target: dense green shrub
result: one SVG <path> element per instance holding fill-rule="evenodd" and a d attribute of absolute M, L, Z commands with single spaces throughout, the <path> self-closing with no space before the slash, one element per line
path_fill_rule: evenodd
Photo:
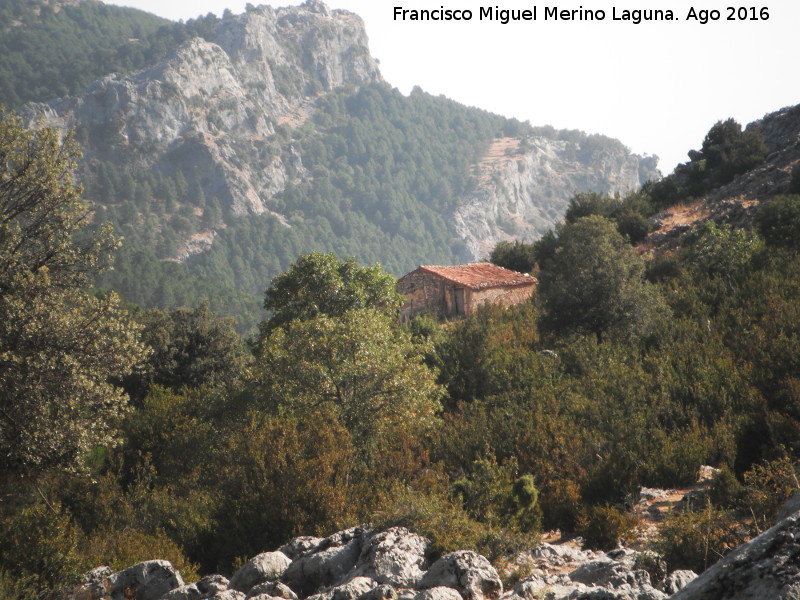
<path fill-rule="evenodd" d="M 460 500 L 465 510 L 475 520 L 497 526 L 527 533 L 538 533 L 541 523 L 541 510 L 538 504 L 539 492 L 531 475 L 517 476 L 518 467 L 516 459 L 510 459 L 500 466 L 493 457 L 474 461 L 468 477 L 453 482 L 453 495 Z"/>
<path fill-rule="evenodd" d="M 0 538 L 0 571 L 4 571 L 12 582 L 9 586 L 20 598 L 35 597 L 50 589 L 75 582 L 80 574 L 87 568 L 88 561 L 81 554 L 81 533 L 60 505 L 48 504 L 40 499 L 2 520 L 2 534 Z"/>
<path fill-rule="evenodd" d="M 489 527 L 473 520 L 458 503 L 453 503 L 443 482 L 447 478 L 442 474 L 429 473 L 425 480 L 415 482 L 413 487 L 407 484 L 400 484 L 393 486 L 381 496 L 379 504 L 372 520 L 377 527 L 404 526 L 431 540 L 433 558 L 464 548 L 476 548 Z"/>
<path fill-rule="evenodd" d="M 658 554 L 653 552 L 646 551 L 641 552 L 637 555 L 633 565 L 633 570 L 643 570 L 647 572 L 650 577 L 651 584 L 658 589 L 659 583 L 664 581 L 668 573 L 666 561 Z"/>
<path fill-rule="evenodd" d="M 710 176 L 710 183 L 717 184 L 723 184 L 732 180 L 736 175 L 746 172 L 764 161 L 767 151 L 763 136 L 757 125 L 750 125 L 743 131 L 740 125 L 733 119 L 717 122 L 709 131 L 702 144 L 702 160 L 706 161 Z"/>
<path fill-rule="evenodd" d="M 525 273 L 529 273 L 533 271 L 535 267 L 535 257 L 533 245 L 516 240 L 514 242 L 502 241 L 497 244 L 490 254 L 489 261 L 492 263 L 514 271 Z"/>
<path fill-rule="evenodd" d="M 155 559 L 169 561 L 180 573 L 186 582 L 199 580 L 198 565 L 190 561 L 179 546 L 163 531 L 158 530 L 154 533 L 148 533 L 131 526 L 120 529 L 116 528 L 95 531 L 83 544 L 82 551 L 84 563 L 89 568 L 99 565 L 108 565 L 113 569 L 119 571 L 141 562 Z"/>
<path fill-rule="evenodd" d="M 689 152 L 690 161 L 679 165 L 672 174 L 659 181 L 650 182 L 643 188 L 655 208 L 661 209 L 697 198 L 714 188 L 730 182 L 736 176 L 746 172 L 764 162 L 768 150 L 762 133 L 759 127 L 752 124 L 743 130 L 740 124 L 733 119 L 728 119 L 714 124 L 705 137 L 700 151 L 694 150 Z"/>
<path fill-rule="evenodd" d="M 615 339 L 629 339 L 649 334 L 659 319 L 663 318 L 666 308 L 657 289 L 644 280 L 644 264 L 633 249 L 627 245 L 613 223 L 602 216 L 594 215 L 580 218 L 559 231 L 554 259 L 540 265 L 538 296 L 543 308 L 540 324 L 543 329 L 561 336 L 572 332 L 589 333 L 600 337 L 607 335 Z"/>
<path fill-rule="evenodd" d="M 789 194 L 800 194 L 800 164 L 797 165 L 795 165 L 791 172 L 791 176 L 789 188 Z"/>
<path fill-rule="evenodd" d="M 538 539 L 536 535 L 473 519 L 459 502 L 454 503 L 445 484 L 446 478 L 441 474 L 428 473 L 426 477 L 416 481 L 411 485 L 395 485 L 382 495 L 380 505 L 374 515 L 373 523 L 380 527 L 399 525 L 405 526 L 432 540 L 432 560 L 451 551 L 471 548 L 492 560 L 513 555 L 532 547 Z"/>
<path fill-rule="evenodd" d="M 608 551 L 619 546 L 620 542 L 625 540 L 632 536 L 638 523 L 637 519 L 634 515 L 622 511 L 617 507 L 606 505 L 601 506 L 593 506 L 586 509 L 579 519 L 577 531 L 584 539 L 584 547 Z"/>
<path fill-rule="evenodd" d="M 647 193 L 640 191 L 630 193 L 623 197 L 613 197 L 606 195 L 594 193 L 577 193 L 571 199 L 564 217 L 565 223 L 570 224 L 574 223 L 581 218 L 594 215 L 606 218 L 614 222 L 620 234 L 635 244 L 641 242 L 652 229 L 648 219 L 654 212 L 651 201 Z"/>
<path fill-rule="evenodd" d="M 727 465 L 724 465 L 714 479 L 708 492 L 709 498 L 713 505 L 725 509 L 730 509 L 736 507 L 742 500 L 742 496 L 744 492 L 744 487 Z"/>
<path fill-rule="evenodd" d="M 650 222 L 646 216 L 633 210 L 627 210 L 618 216 L 616 219 L 618 229 L 621 234 L 626 237 L 634 244 L 641 243 L 652 229 Z"/>
<path fill-rule="evenodd" d="M 747 509 L 756 521 L 755 525 L 757 529 L 766 529 L 774 523 L 777 512 L 784 502 L 800 489 L 800 482 L 797 475 L 797 469 L 794 463 L 787 455 L 780 458 L 755 465 L 743 475 L 744 481 L 744 488 L 742 503 Z"/>
<path fill-rule="evenodd" d="M 224 441 L 225 455 L 216 455 L 215 467 L 221 475 L 213 487 L 219 498 L 213 518 L 214 527 L 207 532 L 198 559 L 205 572 L 231 573 L 235 560 L 278 547 L 298 535 L 323 535 L 358 524 L 370 497 L 355 486 L 359 479 L 351 437 L 330 410 L 308 410 L 301 418 L 272 416 L 253 411 L 246 415 L 239 429 L 226 433 Z M 380 489 L 381 482 L 374 482 L 375 488 Z"/>
<path fill-rule="evenodd" d="M 788 196 L 778 196 L 762 203 L 759 207 L 755 217 L 755 224 L 759 232 L 764 238 L 767 244 L 794 249 L 800 249 L 800 195 L 796 194 Z"/>
<path fill-rule="evenodd" d="M 193 310 L 182 308 L 165 311 L 153 309 L 138 315 L 138 321 L 143 325 L 142 336 L 150 351 L 146 363 L 134 374 L 125 379 L 125 386 L 133 400 L 140 401 L 152 385 L 167 387 L 178 393 L 184 388 L 219 387 L 233 388 L 234 384 L 241 383 L 245 370 L 252 358 L 240 336 L 235 332 L 233 319 L 219 317 L 210 311 L 208 303 L 202 302 Z"/>

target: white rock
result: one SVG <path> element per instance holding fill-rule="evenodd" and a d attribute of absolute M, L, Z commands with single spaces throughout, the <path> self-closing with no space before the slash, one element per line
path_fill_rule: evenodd
<path fill-rule="evenodd" d="M 503 589 L 502 583 L 495 569 L 486 558 L 472 551 L 458 551 L 442 557 L 432 565 L 419 584 L 419 588 L 429 588 L 442 586 L 455 588 L 466 600 L 496 600 L 502 595 Z"/>
<path fill-rule="evenodd" d="M 240 568 L 232 577 L 229 584 L 229 588 L 246 593 L 253 587 L 261 583 L 279 580 L 291 563 L 290 559 L 280 551 L 262 553 L 251 559 Z"/>
<path fill-rule="evenodd" d="M 699 576 L 694 571 L 688 570 L 676 570 L 667 576 L 661 586 L 661 590 L 667 594 L 674 594 L 685 587 L 689 583 Z"/>
<path fill-rule="evenodd" d="M 742 545 L 712 566 L 672 596 L 670 600 L 795 600 L 800 598 L 800 512 L 780 522 L 748 543 Z"/>
<path fill-rule="evenodd" d="M 291 563 L 284 574 L 283 579 L 295 592 L 302 596 L 314 593 L 322 587 L 337 585 L 344 581 L 355 567 L 362 550 L 363 545 L 369 534 L 369 529 L 362 527 L 356 527 L 338 533 L 325 539 L 313 550 L 303 555 Z"/>
<path fill-rule="evenodd" d="M 131 597 L 141 600 L 157 600 L 172 590 L 179 588 L 185 585 L 180 573 L 167 561 L 161 560 L 152 560 L 137 564 L 108 577 L 109 593 L 111 600 L 124 600 Z"/>
<path fill-rule="evenodd" d="M 430 544 L 428 540 L 414 533 L 403 527 L 393 527 L 370 536 L 364 545 L 360 554 L 355 574 L 367 576 L 382 584 L 389 584 L 395 587 L 415 587 L 421 580 L 427 567 L 426 553 Z"/>
<path fill-rule="evenodd" d="M 459 592 L 452 588 L 444 586 L 436 586 L 418 593 L 414 598 L 414 600 L 464 600 Z"/>

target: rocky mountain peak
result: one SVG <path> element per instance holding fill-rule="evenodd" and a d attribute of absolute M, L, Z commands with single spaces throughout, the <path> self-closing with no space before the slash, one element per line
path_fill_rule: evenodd
<path fill-rule="evenodd" d="M 158 64 L 132 75 L 110 75 L 93 82 L 81 96 L 64 98 L 45 104 L 30 104 L 21 111 L 31 122 L 43 114 L 45 123 L 65 130 L 76 128 L 83 140 L 88 160 L 101 159 L 146 168 L 158 165 L 163 170 L 194 170 L 206 173 L 205 194 L 217 197 L 236 214 L 258 214 L 269 211 L 268 201 L 287 183 L 286 166 L 277 157 L 282 149 L 271 147 L 267 140 L 275 133 L 275 126 L 289 122 L 295 126 L 303 121 L 315 96 L 338 87 L 362 85 L 382 80 L 376 61 L 371 57 L 363 21 L 351 12 L 330 9 L 319 0 L 312 0 L 301 5 L 275 9 L 266 5 L 221 21 L 212 39 L 194 38 L 184 43 Z"/>
<path fill-rule="evenodd" d="M 263 6 L 226 20 L 219 27 L 216 41 L 236 67 L 244 84 L 261 100 L 274 102 L 279 95 L 289 99 L 317 94 L 345 85 L 360 85 L 381 80 L 377 63 L 369 53 L 367 36 L 362 20 L 355 14 L 341 10 L 332 10 L 321 1 L 313 0 L 299 6 L 276 8 Z"/>
<path fill-rule="evenodd" d="M 800 105 L 795 106 L 786 107 L 767 115 L 757 122 L 764 136 L 768 148 L 773 152 L 799 145 L 800 143 Z"/>

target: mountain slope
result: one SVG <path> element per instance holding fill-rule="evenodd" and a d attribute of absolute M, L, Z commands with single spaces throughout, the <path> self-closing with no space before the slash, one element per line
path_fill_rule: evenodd
<path fill-rule="evenodd" d="M 215 20 L 203 18 L 179 24 L 139 10 L 103 4 L 94 0 L 10 0 L 0 5 L 0 104 L 15 108 L 28 101 L 45 101 L 55 97 L 79 93 L 95 79 L 111 72 L 128 72 L 140 69 L 162 58 L 168 50 L 196 35 L 202 35 Z"/>
<path fill-rule="evenodd" d="M 755 215 L 761 203 L 783 194 L 797 193 L 791 189 L 793 172 L 800 163 L 800 105 L 773 112 L 748 125 L 745 131 L 758 132 L 763 138 L 765 154 L 758 163 L 735 176 L 730 181 L 693 194 L 685 192 L 678 204 L 666 207 L 654 219 L 656 227 L 647 240 L 649 246 L 673 246 L 679 243 L 680 235 L 708 220 L 740 228 L 751 229 Z M 706 169 L 705 160 L 701 151 L 694 150 L 689 153 L 693 160 L 678 167 L 675 173 L 655 186 L 656 198 L 660 188 L 682 189 L 695 172 Z"/>
<path fill-rule="evenodd" d="M 656 158 L 632 155 L 621 143 L 599 136 L 586 136 L 576 132 L 563 131 L 556 134 L 502 138 L 494 141 L 488 153 L 477 165 L 479 184 L 474 191 L 463 196 L 453 215 L 453 221 L 459 234 L 465 241 L 474 259 L 488 256 L 499 241 L 514 239 L 530 241 L 538 238 L 562 218 L 565 210 L 565 193 L 594 191 L 602 194 L 623 195 L 649 180 L 659 178 Z"/>
<path fill-rule="evenodd" d="M 187 40 L 154 65 L 130 75 L 107 75 L 89 85 L 81 95 L 26 106 L 22 111 L 31 122 L 43 115 L 46 124 L 75 131 L 86 151 L 81 173 L 98 222 L 110 220 L 126 238 L 116 269 L 99 281 L 144 305 L 192 304 L 205 296 L 216 310 L 256 320 L 259 299 L 269 280 L 306 251 L 332 251 L 369 263 L 380 262 L 397 276 L 421 263 L 450 263 L 483 258 L 498 240 L 520 237 L 531 241 L 559 219 L 572 193 L 591 190 L 623 193 L 656 176 L 655 159 L 633 156 L 617 140 L 528 125 L 416 91 L 406 97 L 384 83 L 369 50 L 363 23 L 356 15 L 310 0 L 300 6 L 275 9 L 263 6 L 210 24 L 205 35 Z"/>

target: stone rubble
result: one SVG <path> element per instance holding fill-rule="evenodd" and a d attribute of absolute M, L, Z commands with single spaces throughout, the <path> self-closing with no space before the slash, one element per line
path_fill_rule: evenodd
<path fill-rule="evenodd" d="M 496 570 L 486 558 L 475 552 L 463 550 L 455 552 L 444 556 L 434 563 L 422 579 L 419 586 L 424 589 L 438 587 L 449 587 L 457 590 L 465 600 L 496 600 L 502 595 L 503 585 Z"/>
<path fill-rule="evenodd" d="M 639 566 L 647 559 L 648 563 L 659 562 L 652 554 L 621 548 L 605 553 L 583 550 L 571 545 L 542 544 L 530 552 L 533 562 L 533 574 L 517 583 L 513 591 L 515 596 L 529 600 L 539 599 L 556 600 L 592 599 L 625 600 L 660 600 L 668 597 L 655 586 L 661 582 L 651 582 L 650 573 Z M 665 566 L 661 565 L 660 570 L 667 572 Z"/>
<path fill-rule="evenodd" d="M 363 525 L 339 532 L 327 538 L 297 538 L 276 551 L 259 554 L 247 562 L 228 579 L 221 575 L 210 575 L 195 583 L 186 585 L 177 571 L 167 561 L 147 561 L 115 574 L 108 566 L 96 569 L 84 575 L 84 584 L 65 596 L 64 600 L 295 600 L 299 598 L 311 600 L 530 600 L 546 598 L 550 600 L 608 599 L 613 600 L 660 600 L 667 597 L 656 585 L 667 591 L 677 590 L 691 578 L 679 572 L 660 582 L 651 582 L 649 572 L 639 568 L 640 553 L 625 548 L 606 553 L 583 550 L 571 544 L 540 544 L 520 559 L 530 567 L 531 575 L 520 581 L 510 590 L 504 590 L 500 575 L 487 559 L 474 551 L 462 550 L 445 555 L 429 564 L 430 541 L 400 526 L 378 531 Z"/>
<path fill-rule="evenodd" d="M 367 526 L 350 528 L 326 538 L 297 538 L 275 552 L 261 553 L 243 565 L 229 580 L 221 575 L 210 575 L 188 586 L 169 562 L 160 560 L 145 561 L 119 572 L 101 566 L 83 575 L 83 583 L 61 597 L 65 600 L 393 600 L 667 600 L 800 600 L 800 512 L 796 512 L 753 540 L 738 548 L 699 576 L 691 571 L 667 572 L 667 564 L 657 555 L 621 547 L 606 553 L 581 549 L 574 541 L 560 544 L 543 543 L 516 557 L 514 565 L 526 568 L 530 575 L 515 583 L 512 589 L 505 590 L 499 573 L 483 555 L 465 550 L 450 553 L 429 564 L 431 542 L 403 527 L 375 530 Z"/>

